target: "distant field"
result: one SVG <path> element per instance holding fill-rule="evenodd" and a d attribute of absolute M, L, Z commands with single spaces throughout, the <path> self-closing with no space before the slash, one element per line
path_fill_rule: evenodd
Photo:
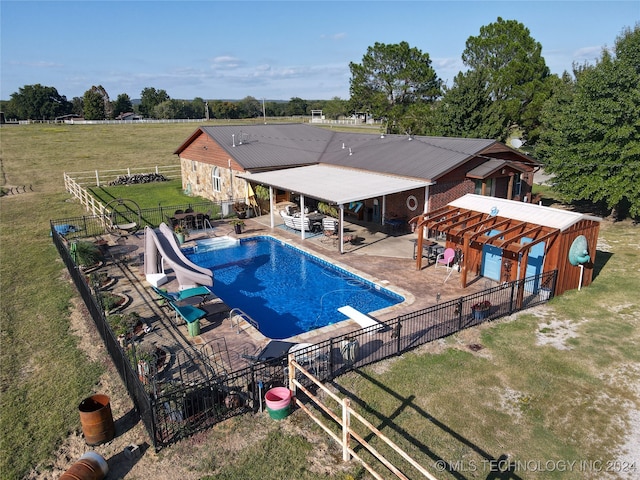
<path fill-rule="evenodd" d="M 2 407 L 0 411 L 0 477 L 6 479 L 21 478 L 28 468 L 51 455 L 55 447 L 68 432 L 79 427 L 77 404 L 94 387 L 103 366 L 88 361 L 76 347 L 76 340 L 69 332 L 69 313 L 70 299 L 77 294 L 70 284 L 62 279 L 63 267 L 49 237 L 49 220 L 85 214 L 83 208 L 64 191 L 63 172 L 130 167 L 138 164 L 152 165 L 156 162 L 167 163 L 178 160 L 172 153 L 197 126 L 173 124 L 167 125 L 88 126 L 68 125 L 13 125 L 1 127 L 3 185 L 31 185 L 34 191 L 23 194 L 5 196 L 0 201 L 0 323 L 2 330 L 0 356 L 2 395 Z"/>

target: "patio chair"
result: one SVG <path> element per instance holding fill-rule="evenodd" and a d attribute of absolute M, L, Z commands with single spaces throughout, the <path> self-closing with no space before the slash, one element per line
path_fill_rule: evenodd
<path fill-rule="evenodd" d="M 329 217 L 325 217 L 322 221 L 322 226 L 324 233 L 324 238 L 321 242 L 331 242 L 335 243 L 337 240 L 338 226 L 338 222 L 334 219 Z"/>
<path fill-rule="evenodd" d="M 447 267 L 447 272 L 451 269 L 455 256 L 455 250 L 449 247 L 445 249 L 443 253 L 439 254 L 436 259 L 436 269 L 439 265 L 443 265 Z"/>
<path fill-rule="evenodd" d="M 195 229 L 204 229 L 204 223 L 205 217 L 203 213 L 196 213 L 194 221 L 194 225 Z"/>
<path fill-rule="evenodd" d="M 192 323 L 203 318 L 207 315 L 206 311 L 194 306 L 190 305 L 179 305 L 174 302 L 169 302 L 170 305 L 176 313 L 176 319 L 181 318 L 187 323 Z"/>
<path fill-rule="evenodd" d="M 173 302 L 181 305 L 187 302 L 191 299 L 196 299 L 200 298 L 198 303 L 203 303 L 212 294 L 211 290 L 204 286 L 201 286 L 187 289 L 177 292 L 169 292 L 160 289 L 152 285 L 152 289 L 160 298 L 160 300 L 164 300 L 166 306 Z"/>
<path fill-rule="evenodd" d="M 195 225 L 195 216 L 193 215 L 186 215 L 185 219 L 184 220 L 184 224 L 185 228 L 190 229 L 188 230 L 194 229 Z"/>
<path fill-rule="evenodd" d="M 311 232 L 312 230 L 311 224 L 309 218 L 307 217 L 304 218 L 304 222 L 303 224 L 303 219 L 300 217 L 295 217 L 295 215 L 292 219 L 293 228 L 298 231 L 299 231 L 303 230 L 307 232 Z"/>

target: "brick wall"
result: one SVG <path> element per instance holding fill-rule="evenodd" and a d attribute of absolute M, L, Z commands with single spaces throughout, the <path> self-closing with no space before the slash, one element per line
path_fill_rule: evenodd
<path fill-rule="evenodd" d="M 475 183 L 471 180 L 467 179 L 460 183 L 451 182 L 449 183 L 438 183 L 430 187 L 429 212 L 445 206 L 449 203 L 469 193 L 474 193 L 475 189 Z"/>

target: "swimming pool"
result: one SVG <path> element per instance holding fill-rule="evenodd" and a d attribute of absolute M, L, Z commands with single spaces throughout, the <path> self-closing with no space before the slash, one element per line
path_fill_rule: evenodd
<path fill-rule="evenodd" d="M 271 237 L 261 236 L 241 240 L 239 244 L 210 250 L 202 246 L 184 251 L 185 255 L 195 263 L 213 270 L 215 279 L 213 290 L 229 307 L 241 309 L 256 321 L 262 334 L 273 339 L 283 339 L 342 321 L 347 318 L 336 309 L 347 304 L 364 313 L 370 313 L 404 301 L 403 297 L 314 256 Z"/>

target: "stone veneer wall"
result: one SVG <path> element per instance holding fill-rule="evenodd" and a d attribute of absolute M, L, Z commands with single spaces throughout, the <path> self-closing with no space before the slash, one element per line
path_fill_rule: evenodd
<path fill-rule="evenodd" d="M 212 174 L 215 166 L 210 164 L 193 161 L 186 158 L 181 158 L 182 178 L 182 187 L 184 191 L 190 191 L 190 195 L 197 195 L 215 201 L 233 200 L 246 199 L 247 194 L 246 181 L 237 177 L 238 172 L 228 168 L 218 167 L 220 171 L 221 187 L 219 192 L 213 191 L 213 183 Z"/>

